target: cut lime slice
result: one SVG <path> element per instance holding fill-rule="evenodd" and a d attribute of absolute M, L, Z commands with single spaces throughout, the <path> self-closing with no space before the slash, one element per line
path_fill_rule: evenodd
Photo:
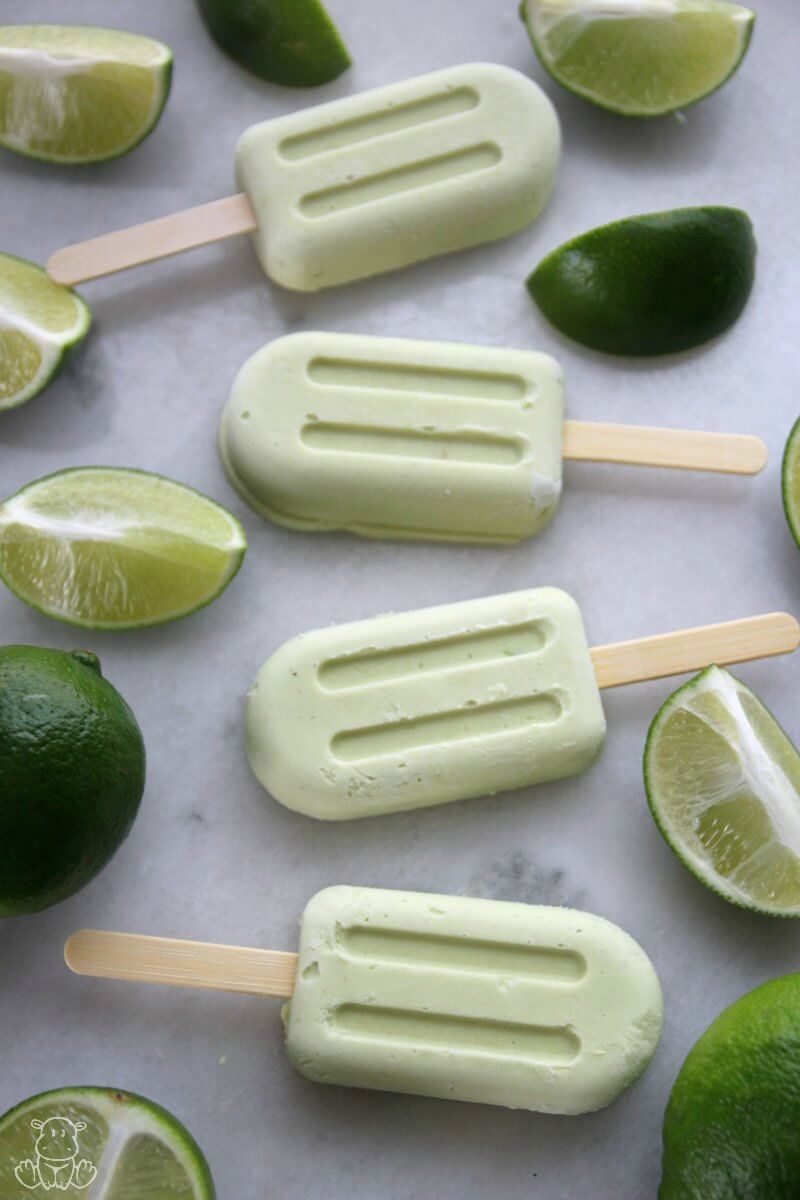
<path fill-rule="evenodd" d="M 70 352 L 87 335 L 91 322 L 91 311 L 77 294 L 52 282 L 43 270 L 31 262 L 0 253 L 0 411 L 20 405 L 43 390 L 62 368 Z"/>
<path fill-rule="evenodd" d="M 675 692 L 657 713 L 649 731 L 644 758 L 645 787 L 652 813 L 666 841 L 688 869 L 703 883 L 734 904 L 775 916 L 800 916 L 800 754 L 760 700 L 726 670 L 711 666 Z"/>
<path fill-rule="evenodd" d="M 264 79 L 286 86 L 305 87 L 321 85 L 334 79 L 350 66 L 351 60 L 345 44 L 321 0 L 197 0 L 197 5 L 210 34 L 219 47 L 240 65 Z"/>
<path fill-rule="evenodd" d="M 182 617 L 213 601 L 226 587 L 240 567 L 247 546 L 244 531 L 237 519 L 220 505 L 188 487 L 156 475 L 130 469 L 89 467 L 62 471 L 30 484 L 0 505 L 0 577 L 19 598 L 45 614 L 78 626 L 99 629 L 124 629 L 152 625 Z"/>
<path fill-rule="evenodd" d="M 151 132 L 160 116 L 169 93 L 172 64 L 172 50 L 154 39 L 115 30 L 84 26 L 42 25 L 0 25 L 0 145 L 19 153 L 47 161 L 72 164 L 97 162 L 127 153 Z"/>
<path fill-rule="evenodd" d="M 795 541 L 800 548 L 800 418 L 798 418 L 791 431 L 785 447 L 782 469 L 782 494 L 785 513 Z"/>
<path fill-rule="evenodd" d="M 132 1093 L 96 1087 L 73 1087 L 44 1092 L 25 1101 L 0 1117 L 0 1195 L 5 1198 L 42 1195 L 53 1189 L 73 1200 L 95 1197 L 99 1200 L 191 1200 L 215 1200 L 215 1188 L 206 1160 L 190 1133 L 174 1116 L 156 1104 Z"/>
<path fill-rule="evenodd" d="M 544 258 L 527 280 L 527 288 L 547 319 L 561 332 L 585 345 L 606 353 L 631 356 L 653 356 L 688 350 L 722 334 L 739 318 L 749 298 L 755 277 L 756 243 L 750 218 L 739 209 L 708 205 L 629 217 L 589 231 L 556 248 Z"/>
<path fill-rule="evenodd" d="M 756 16 L 750 9 L 724 0 L 522 0 L 521 13 L 543 67 L 565 88 L 602 107 L 628 116 L 655 117 L 693 105 L 723 85 L 738 68 L 748 48 Z"/>

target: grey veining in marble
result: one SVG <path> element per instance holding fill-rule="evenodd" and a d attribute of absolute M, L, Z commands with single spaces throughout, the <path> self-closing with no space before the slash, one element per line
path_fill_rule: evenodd
<path fill-rule="evenodd" d="M 510 0 L 329 0 L 357 64 L 331 86 L 308 92 L 271 87 L 239 70 L 209 43 L 191 0 L 27 0 L 23 19 L 113 24 L 166 39 L 176 50 L 175 88 L 157 132 L 129 157 L 96 168 L 58 169 L 2 154 L 1 249 L 42 261 L 57 246 L 224 195 L 232 189 L 232 149 L 238 133 L 252 121 L 456 62 L 482 58 L 514 65 L 544 84 L 563 120 L 565 154 L 555 198 L 540 222 L 510 241 L 318 296 L 290 295 L 268 285 L 243 238 L 84 288 L 97 320 L 90 341 L 50 391 L 0 420 L 0 477 L 3 495 L 50 470 L 87 463 L 125 464 L 167 473 L 226 502 L 245 521 L 251 548 L 242 571 L 222 600 L 182 623 L 136 634 L 89 636 L 49 621 L 0 593 L 0 640 L 67 647 L 89 643 L 141 719 L 149 754 L 149 784 L 137 825 L 111 866 L 83 892 L 49 913 L 0 923 L 0 1111 L 35 1091 L 73 1082 L 105 1083 L 149 1094 L 183 1118 L 209 1155 L 221 1200 L 295 1196 L 318 1200 L 480 1200 L 492 1194 L 519 1200 L 645 1200 L 656 1195 L 661 1116 L 675 1072 L 693 1041 L 722 1007 L 753 986 L 798 964 L 800 928 L 738 912 L 697 885 L 665 847 L 645 807 L 640 762 L 647 724 L 671 685 L 657 683 L 608 694 L 609 740 L 600 764 L 584 776 L 531 792 L 340 826 L 316 824 L 276 806 L 251 778 L 242 747 L 242 699 L 259 664 L 285 638 L 318 625 L 542 583 L 563 585 L 580 599 L 593 643 L 783 608 L 800 612 L 800 558 L 784 524 L 779 493 L 780 454 L 797 409 L 797 129 L 800 124 L 792 0 L 765 0 L 750 56 L 726 89 L 681 119 L 629 123 L 583 104 L 544 78 Z M 574 1120 L 315 1086 L 293 1075 L 282 1051 L 277 1002 L 70 978 L 60 958 L 65 935 L 84 925 L 293 949 L 299 912 L 312 892 L 333 881 L 374 884 L 583 906 L 622 924 L 646 947 L 662 976 L 667 1006 L 665 1035 L 653 1067 L 637 1087 L 605 1112 Z M 268 525 L 249 512 L 225 480 L 214 446 L 218 417 L 237 366 L 266 340 L 303 327 L 541 348 L 557 355 L 566 368 L 572 417 L 758 433 L 770 444 L 771 465 L 754 481 L 571 463 L 562 511 L 540 539 L 514 549 L 368 543 L 344 536 L 303 536 Z M 726 338 L 693 353 L 659 362 L 610 360 L 564 341 L 544 323 L 522 285 L 543 252 L 587 227 L 634 212 L 706 201 L 738 204 L 752 213 L 760 243 L 757 287 L 743 319 Z M 796 736 L 798 661 L 784 658 L 739 670 Z M 21 5 L 0 0 L 0 21 L 20 20 Z"/>

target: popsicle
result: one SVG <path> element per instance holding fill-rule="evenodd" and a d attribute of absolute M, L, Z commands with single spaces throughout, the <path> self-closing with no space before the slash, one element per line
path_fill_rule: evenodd
<path fill-rule="evenodd" d="M 313 1081 L 572 1115 L 604 1107 L 640 1077 L 656 1050 L 662 1026 L 662 996 L 657 974 L 642 948 L 626 933 L 603 918 L 574 910 L 479 899 L 337 885 L 321 891 L 309 902 L 302 919 L 299 955 L 85 930 L 70 937 L 64 954 L 71 969 L 80 974 L 251 993 L 294 997 L 284 1010 L 287 1053 L 296 1070 Z"/>
<path fill-rule="evenodd" d="M 602 749 L 606 727 L 599 689 L 794 651 L 800 643 L 800 625 L 791 615 L 778 613 L 589 650 L 578 604 L 564 592 L 554 588 L 538 588 L 330 627 L 296 637 L 278 649 L 259 671 L 245 704 L 246 751 L 253 773 L 274 799 L 297 812 L 323 820 L 345 820 L 431 806 L 526 787 L 578 774 L 593 764 Z"/>
<path fill-rule="evenodd" d="M 557 508 L 562 487 L 562 457 L 746 474 L 759 472 L 766 460 L 766 446 L 756 437 L 564 421 L 563 373 L 556 360 L 542 353 L 454 344 L 304 331 L 280 338 L 255 353 L 240 370 L 223 414 L 220 432 L 220 453 L 230 481 L 255 510 L 278 523 L 300 530 L 343 530 L 369 537 L 512 543 L 536 535 L 550 522 Z"/>
<path fill-rule="evenodd" d="M 509 235 L 535 219 L 546 204 L 554 184 L 560 152 L 560 131 L 554 108 L 538 86 L 517 71 L 499 65 L 477 63 L 456 66 L 258 124 L 245 131 L 236 150 L 237 179 L 246 193 L 63 249 L 52 256 L 47 269 L 56 282 L 73 285 L 234 235 L 251 232 L 265 273 L 286 288 L 310 291 L 355 280 Z"/>

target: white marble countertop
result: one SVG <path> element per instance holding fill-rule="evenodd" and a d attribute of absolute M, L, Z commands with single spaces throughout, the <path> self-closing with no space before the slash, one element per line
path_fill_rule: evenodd
<path fill-rule="evenodd" d="M 210 44 L 190 0 L 30 0 L 25 19 L 113 24 L 161 38 L 176 50 L 174 90 L 158 130 L 130 156 L 97 168 L 59 169 L 2 154 L 1 248 L 42 262 L 57 246 L 229 193 L 234 139 L 252 121 L 463 60 L 492 59 L 529 72 L 552 95 L 564 124 L 565 160 L 554 201 L 539 223 L 510 241 L 318 296 L 289 295 L 266 284 L 246 239 L 234 241 L 84 288 L 97 320 L 89 342 L 50 391 L 0 421 L 2 494 L 54 469 L 93 463 L 129 465 L 166 473 L 214 495 L 243 517 L 251 545 L 243 570 L 221 600 L 188 620 L 140 634 L 87 636 L 41 617 L 0 593 L 1 641 L 93 649 L 140 719 L 149 752 L 149 780 L 138 823 L 113 863 L 83 892 L 48 913 L 0 923 L 0 1111 L 38 1090 L 89 1081 L 140 1091 L 176 1111 L 197 1137 L 212 1164 L 220 1200 L 296 1196 L 317 1200 L 481 1200 L 488 1195 L 552 1200 L 638 1200 L 655 1195 L 659 1176 L 661 1116 L 676 1070 L 694 1040 L 723 1007 L 759 982 L 797 967 L 800 927 L 739 912 L 698 885 L 663 844 L 645 804 L 640 763 L 648 723 L 673 685 L 661 682 L 607 694 L 609 740 L 600 764 L 581 778 L 515 795 L 337 826 L 313 823 L 272 803 L 249 773 L 242 746 L 242 698 L 262 660 L 287 637 L 319 625 L 543 583 L 562 585 L 580 599 L 593 643 L 784 608 L 800 613 L 800 559 L 783 520 L 779 491 L 780 455 L 797 408 L 797 304 L 796 133 L 800 120 L 792 0 L 765 2 L 751 51 L 738 77 L 682 120 L 630 123 L 584 105 L 543 77 L 511 0 L 329 0 L 357 64 L 330 87 L 305 92 L 271 87 L 238 69 Z M 277 1002 L 71 978 L 61 961 L 64 937 L 77 926 L 91 926 L 294 949 L 298 915 L 314 890 L 335 881 L 584 906 L 625 926 L 651 954 L 664 982 L 667 1024 L 657 1059 L 641 1083 L 608 1110 L 576 1120 L 317 1086 L 296 1077 L 284 1057 Z M 446 339 L 549 350 L 566 366 L 572 417 L 757 433 L 768 441 L 772 461 L 761 478 L 744 480 L 573 464 L 562 510 L 543 537 L 517 548 L 372 544 L 344 536 L 291 534 L 251 514 L 226 482 L 214 448 L 217 420 L 236 368 L 264 341 L 302 327 Z M 521 284 L 543 253 L 574 233 L 626 214 L 706 201 L 742 205 L 753 217 L 760 244 L 757 287 L 742 321 L 727 337 L 688 355 L 651 363 L 607 359 L 562 340 L 544 323 Z M 739 669 L 794 735 L 800 734 L 796 703 L 799 660 L 781 659 Z M 4 0 L 0 20 L 18 19 L 18 7 Z"/>

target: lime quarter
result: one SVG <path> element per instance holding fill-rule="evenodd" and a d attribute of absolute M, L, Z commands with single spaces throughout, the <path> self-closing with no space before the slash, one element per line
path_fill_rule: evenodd
<path fill-rule="evenodd" d="M 266 80 L 288 86 L 306 87 L 324 84 L 334 79 L 350 66 L 351 60 L 345 44 L 321 0 L 197 0 L 198 7 L 210 34 L 219 47 L 240 65 Z"/>
<path fill-rule="evenodd" d="M 797 1200 L 800 1189 L 800 974 L 791 974 L 770 981 L 736 1001 L 716 1019 L 691 1050 L 679 1074 L 668 1102 L 663 1129 L 663 1170 L 658 1200 Z"/>
<path fill-rule="evenodd" d="M 13 916 L 46 908 L 78 891 L 108 863 L 128 834 L 138 810 L 145 783 L 145 751 L 140 729 L 129 706 L 101 672 L 99 660 L 87 651 L 66 652 L 32 646 L 0 646 L 0 916 Z"/>
<path fill-rule="evenodd" d="M 62 471 L 30 484 L 0 505 L 0 577 L 19 598 L 49 616 L 87 628 L 118 630 L 157 624 L 186 615 L 211 602 L 225 589 L 241 565 L 247 545 L 242 525 L 225 508 L 192 489 L 158 475 L 122 468 L 86 467 Z"/>
<path fill-rule="evenodd" d="M 759 698 L 730 673 L 714 665 L 698 675 L 671 695 L 651 723 L 644 754 L 644 782 L 651 811 L 668 845 L 697 879 L 732 903 L 769 915 L 800 916 L 800 754 Z"/>
<path fill-rule="evenodd" d="M 76 164 L 94 163 L 127 153 L 149 134 L 158 122 L 169 93 L 173 57 L 169 48 L 153 39 L 117 30 L 75 25 L 0 25 L 0 145 L 24 155 L 55 163 Z"/>
<path fill-rule="evenodd" d="M 613 354 L 632 356 L 660 355 L 690 349 L 723 333 L 738 319 L 748 300 L 754 282 L 756 245 L 751 222 L 743 211 L 725 207 L 698 207 L 634 216 L 592 230 L 553 250 L 526 281 L 529 291 L 547 319 L 562 333 L 589 347 Z"/>
<path fill-rule="evenodd" d="M 744 6 L 722 0 L 522 0 L 521 13 L 541 64 L 562 86 L 597 105 L 617 113 L 637 117 L 656 117 L 690 106 L 720 88 L 738 68 L 748 48 L 756 15 Z"/>
<path fill-rule="evenodd" d="M 54 1187 L 71 1200 L 193 1200 L 215 1200 L 215 1190 L 207 1162 L 191 1134 L 172 1114 L 153 1102 L 129 1092 L 101 1087 L 67 1087 L 33 1096 L 0 1117 L 0 1194 L 5 1198 L 42 1195 Z"/>
<path fill-rule="evenodd" d="M 41 268 L 31 262 L 0 253 L 0 411 L 21 405 L 43 390 L 61 370 L 70 353 L 85 338 L 91 323 L 90 309 L 77 294 L 52 282 Z"/>
<path fill-rule="evenodd" d="M 785 513 L 795 542 L 800 546 L 800 418 L 798 418 L 791 431 L 785 447 L 782 468 L 782 494 Z"/>

